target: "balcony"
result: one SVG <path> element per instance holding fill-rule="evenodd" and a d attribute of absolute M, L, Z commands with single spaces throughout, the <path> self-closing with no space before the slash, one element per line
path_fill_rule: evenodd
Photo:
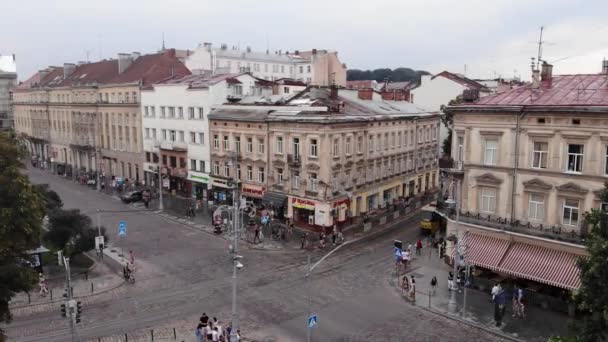
<path fill-rule="evenodd" d="M 160 148 L 164 150 L 169 150 L 173 151 L 182 152 L 187 151 L 187 143 L 183 142 L 171 141 L 166 141 L 164 140 L 160 142 Z"/>
<path fill-rule="evenodd" d="M 287 157 L 288 165 L 291 167 L 296 168 L 300 168 L 301 166 L 301 157 L 299 154 L 293 155 L 295 154 L 289 154 Z"/>
<path fill-rule="evenodd" d="M 581 230 L 575 230 L 571 227 L 567 228 L 560 225 L 552 225 L 537 223 L 526 222 L 518 220 L 512 222 L 507 218 L 503 218 L 492 215 L 476 213 L 469 211 L 461 211 L 459 218 L 460 223 L 470 224 L 517 233 L 543 238 L 577 244 L 583 244 L 586 233 L 586 226 L 579 224 Z M 452 220 L 456 220 L 456 210 L 446 206 L 445 202 L 439 202 L 437 208 L 438 212 Z"/>

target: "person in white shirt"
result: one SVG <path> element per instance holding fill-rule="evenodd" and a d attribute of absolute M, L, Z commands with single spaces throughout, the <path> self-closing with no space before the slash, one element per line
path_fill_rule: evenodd
<path fill-rule="evenodd" d="M 218 328 L 216 327 L 214 327 L 211 333 L 211 337 L 212 337 L 211 341 L 215 342 L 219 342 L 219 337 Z"/>

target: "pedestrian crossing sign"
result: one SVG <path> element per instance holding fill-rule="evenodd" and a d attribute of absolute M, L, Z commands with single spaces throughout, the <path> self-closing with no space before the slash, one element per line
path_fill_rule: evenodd
<path fill-rule="evenodd" d="M 307 324 L 308 328 L 312 328 L 316 326 L 317 326 L 318 322 L 317 317 L 317 315 L 311 315 L 313 316 L 309 316 L 307 320 Z"/>

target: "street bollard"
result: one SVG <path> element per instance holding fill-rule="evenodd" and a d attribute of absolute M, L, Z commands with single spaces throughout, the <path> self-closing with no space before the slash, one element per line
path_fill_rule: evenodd
<path fill-rule="evenodd" d="M 31 297 L 29 292 L 27 292 L 28 300 L 28 304 L 32 303 L 31 302 Z"/>
<path fill-rule="evenodd" d="M 154 329 L 151 329 L 151 340 L 154 341 Z"/>
<path fill-rule="evenodd" d="M 88 280 L 88 272 L 85 272 L 85 280 Z"/>
<path fill-rule="evenodd" d="M 101 342 L 101 338 L 99 336 L 98 341 L 99 342 Z"/>
<path fill-rule="evenodd" d="M 177 339 L 176 334 L 176 328 L 173 328 L 174 339 Z"/>
<path fill-rule="evenodd" d="M 125 342 L 128 342 L 128 336 L 126 332 L 125 335 Z"/>
<path fill-rule="evenodd" d="M 91 282 L 91 293 L 95 292 L 94 291 L 94 284 L 95 283 Z"/>
<path fill-rule="evenodd" d="M 50 298 L 51 302 L 53 298 L 53 291 L 54 290 L 50 289 Z"/>
<path fill-rule="evenodd" d="M 70 289 L 72 297 L 73 297 L 74 293 L 73 285 Z"/>
<path fill-rule="evenodd" d="M 429 297 L 428 306 L 429 310 L 431 307 L 431 291 L 429 291 L 428 296 Z"/>

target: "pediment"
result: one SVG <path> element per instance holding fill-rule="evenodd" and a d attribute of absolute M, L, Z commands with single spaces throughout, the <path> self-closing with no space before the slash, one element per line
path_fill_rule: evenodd
<path fill-rule="evenodd" d="M 496 184 L 498 184 L 502 183 L 502 179 L 499 178 L 489 173 L 487 173 L 476 177 L 475 178 L 477 181 L 478 182 Z"/>
<path fill-rule="evenodd" d="M 583 194 L 588 192 L 588 189 L 583 188 L 576 184 L 572 182 L 570 182 L 556 187 L 557 190 L 561 192 L 567 192 L 578 193 Z"/>
<path fill-rule="evenodd" d="M 527 188 L 533 189 L 550 190 L 552 187 L 552 185 L 545 182 L 537 178 L 535 178 L 528 181 L 523 182 L 523 184 L 524 188 L 529 189 Z"/>

